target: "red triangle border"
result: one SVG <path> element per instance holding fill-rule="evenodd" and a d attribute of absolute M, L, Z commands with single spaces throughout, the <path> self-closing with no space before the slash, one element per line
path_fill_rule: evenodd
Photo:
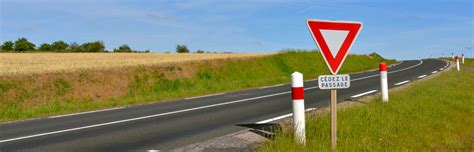
<path fill-rule="evenodd" d="M 313 38 L 320 50 L 323 55 L 323 57 L 330 70 L 333 75 L 337 74 L 349 51 L 351 46 L 357 37 L 359 33 L 363 26 L 362 22 L 344 21 L 336 21 L 314 20 L 307 20 L 307 25 L 310 31 Z M 344 30 L 349 32 L 346 38 L 341 46 L 340 50 L 338 50 L 336 55 L 334 58 L 325 40 L 320 31 L 321 30 Z"/>

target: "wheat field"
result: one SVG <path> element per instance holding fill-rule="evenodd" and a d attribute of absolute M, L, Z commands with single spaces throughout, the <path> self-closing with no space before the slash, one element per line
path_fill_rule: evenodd
<path fill-rule="evenodd" d="M 207 53 L 203 54 L 193 53 L 180 54 L 174 53 L 146 53 L 142 54 L 136 53 L 0 53 L 0 75 L 29 74 L 35 74 L 57 72 L 68 72 L 86 69 L 101 69 L 119 67 L 142 65 L 157 65 L 167 63 L 185 62 L 190 61 L 205 60 L 220 59 L 235 58 L 258 57 L 269 55 L 264 53 L 234 53 L 230 54 L 214 53 Z"/>

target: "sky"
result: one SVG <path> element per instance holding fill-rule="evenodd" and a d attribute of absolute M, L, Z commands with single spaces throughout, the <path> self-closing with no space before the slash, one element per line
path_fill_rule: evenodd
<path fill-rule="evenodd" d="M 258 0 L 107 0 L 0 0 L 0 42 L 15 40 L 19 37 L 25 37 L 36 44 L 53 42 L 59 40 L 82 43 L 91 41 L 102 40 L 105 44 L 107 50 L 111 50 L 123 44 L 128 44 L 132 49 L 141 50 L 150 50 L 158 52 L 174 51 L 177 44 L 186 44 L 191 51 L 199 50 L 222 52 L 274 52 L 286 49 L 316 49 L 316 45 L 310 34 L 306 24 L 307 19 L 359 21 L 363 23 L 363 28 L 360 32 L 358 38 L 353 44 L 350 53 L 357 54 L 364 54 L 375 52 L 392 59 L 414 59 L 445 55 L 465 53 L 467 57 L 474 57 L 474 10 L 474 2 L 470 0 L 462 1 L 456 0 L 434 1 L 338 1 L 320 1 Z"/>

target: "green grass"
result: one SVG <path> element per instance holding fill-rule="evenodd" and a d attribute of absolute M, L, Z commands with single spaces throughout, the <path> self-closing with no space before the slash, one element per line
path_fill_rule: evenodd
<path fill-rule="evenodd" d="M 92 77 L 88 71 L 80 71 L 77 77 L 62 78 L 69 75 L 59 75 L 48 84 L 44 84 L 40 87 L 34 86 L 26 87 L 32 83 L 37 83 L 35 76 L 24 80 L 16 80 L 0 81 L 0 121 L 16 120 L 37 117 L 114 107 L 169 100 L 199 95 L 250 88 L 282 83 L 289 83 L 291 72 L 298 71 L 304 74 L 305 79 L 312 79 L 321 74 L 330 74 L 321 56 L 318 52 L 296 51 L 288 51 L 267 57 L 242 60 L 230 60 L 218 62 L 219 66 L 210 66 L 217 63 L 211 61 L 197 64 L 196 71 L 191 78 L 167 79 L 161 70 L 147 70 L 147 67 L 134 67 L 132 72 L 113 73 L 98 78 Z M 125 91 L 125 95 L 106 100 L 98 100 L 93 97 L 75 97 L 73 93 L 76 89 L 73 84 L 85 84 L 89 83 L 103 85 L 115 85 L 108 80 L 117 77 L 125 77 L 129 84 Z M 379 62 L 384 61 L 391 65 L 396 60 L 386 60 L 376 54 L 369 55 L 349 55 L 339 73 L 347 73 L 377 68 Z M 169 67 L 168 71 L 187 72 L 178 67 Z M 94 96 L 102 96 L 100 93 Z"/>
<path fill-rule="evenodd" d="M 338 142 L 337 140 L 338 151 L 471 151 L 474 147 L 474 94 L 471 92 L 474 87 L 474 72 L 465 70 L 459 72 L 452 70 L 426 81 L 416 82 L 409 86 L 397 91 L 391 92 L 389 103 L 383 103 L 379 100 L 375 99 L 367 104 L 360 106 L 355 106 L 338 111 Z M 293 137 L 290 129 L 286 128 L 274 141 L 267 142 L 257 151 L 331 151 L 330 146 L 330 118 L 329 113 L 324 113 L 313 117 L 307 118 L 307 143 L 304 148 L 293 142 Z"/>
<path fill-rule="evenodd" d="M 465 62 L 464 65 L 461 64 L 461 66 L 464 66 L 474 67 L 474 58 L 465 58 Z M 462 63 L 461 59 L 460 62 Z"/>

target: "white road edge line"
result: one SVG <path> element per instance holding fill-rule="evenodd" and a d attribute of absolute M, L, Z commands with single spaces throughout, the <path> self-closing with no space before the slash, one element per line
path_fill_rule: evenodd
<path fill-rule="evenodd" d="M 279 84 L 277 85 L 269 86 L 261 87 L 258 89 L 263 89 L 275 87 L 282 86 L 285 84 Z"/>
<path fill-rule="evenodd" d="M 293 116 L 293 115 L 294 114 L 291 113 L 287 114 L 276 117 L 264 120 L 254 123 L 256 124 L 262 124 L 275 121 L 286 118 Z"/>
<path fill-rule="evenodd" d="M 417 77 L 420 79 L 426 77 L 428 75 L 422 75 Z"/>
<path fill-rule="evenodd" d="M 288 113 L 290 114 L 287 114 L 276 117 L 264 120 L 256 122 L 255 124 L 262 124 L 271 122 L 287 118 L 293 116 L 293 113 Z M 313 111 L 317 109 L 318 108 L 309 108 L 304 111 L 306 112 Z"/>
<path fill-rule="evenodd" d="M 225 91 L 224 93 L 220 93 L 212 94 L 208 95 L 198 96 L 193 97 L 185 98 L 186 100 L 200 98 L 214 96 L 225 94 Z"/>
<path fill-rule="evenodd" d="M 440 68 L 439 70 L 442 71 L 440 70 L 444 70 L 444 68 Z"/>
<path fill-rule="evenodd" d="M 399 72 L 407 70 L 418 66 L 422 64 L 423 62 L 423 60 L 420 60 L 420 63 L 413 66 L 408 67 L 406 68 L 393 71 L 388 72 L 388 74 Z M 352 81 L 355 81 L 369 78 L 373 77 L 380 76 L 380 74 L 375 74 L 375 75 L 363 77 L 355 79 L 350 80 Z"/>
<path fill-rule="evenodd" d="M 434 73 L 433 74 L 438 72 L 439 71 L 434 71 L 430 73 Z"/>
<path fill-rule="evenodd" d="M 109 111 L 113 110 L 122 109 L 126 107 L 118 107 L 116 108 L 104 109 L 100 110 L 90 111 L 77 113 L 67 114 L 55 116 L 51 116 L 47 118 L 57 118 L 70 116 L 77 115 L 92 113 L 99 112 Z"/>
<path fill-rule="evenodd" d="M 351 96 L 351 98 L 355 98 L 370 94 L 379 91 L 377 90 L 372 90 L 370 91 L 369 91 L 358 94 Z"/>
<path fill-rule="evenodd" d="M 109 125 L 126 122 L 156 117 L 168 115 L 185 112 L 214 107 L 219 106 L 236 103 L 252 100 L 269 97 L 274 96 L 291 93 L 291 91 L 286 91 L 288 92 L 283 92 L 279 93 L 256 97 L 238 100 L 227 102 L 216 104 L 198 107 L 169 112 L 152 115 L 145 116 L 134 118 L 115 121 L 93 125 L 86 126 L 68 129 L 38 134 L 20 137 L 2 140 L 0 140 L 0 143 L 2 143 L 19 140 L 49 135 L 54 134 L 85 129 L 103 126 Z M 421 59 L 419 64 L 402 69 L 390 72 L 389 73 L 399 72 L 402 71 L 410 69 L 418 66 L 422 64 L 423 62 Z M 352 81 L 356 81 L 373 77 L 379 76 L 379 74 L 375 74 L 375 75 L 363 77 L 361 78 L 350 80 Z M 316 85 L 315 87 L 312 87 L 306 88 L 303 90 L 308 90 L 318 88 Z M 371 91 L 375 91 L 377 90 L 373 90 Z"/>
<path fill-rule="evenodd" d="M 397 86 L 400 85 L 407 83 L 411 82 L 409 81 L 411 80 L 407 80 L 393 84 Z"/>

